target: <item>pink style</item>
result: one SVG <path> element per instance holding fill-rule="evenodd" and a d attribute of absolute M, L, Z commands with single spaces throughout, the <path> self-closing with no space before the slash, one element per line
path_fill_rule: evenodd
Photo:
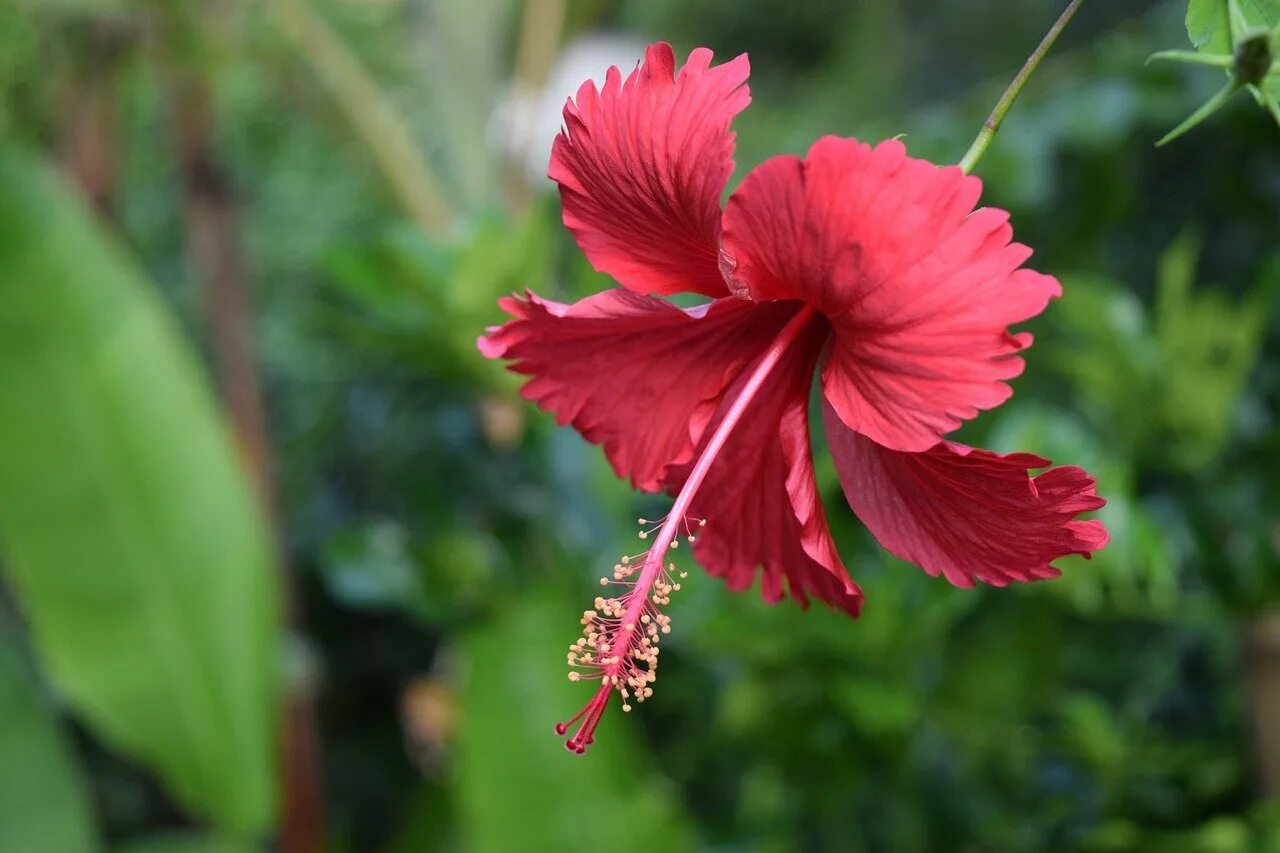
<path fill-rule="evenodd" d="M 1008 399 L 1032 336 L 1008 328 L 1037 315 L 1062 291 L 1057 280 L 1022 266 L 1032 252 L 1013 240 L 1007 212 L 976 206 L 982 183 L 959 169 L 912 158 L 896 139 L 873 146 L 832 136 L 817 140 L 805 157 L 775 156 L 751 171 L 721 210 L 720 200 L 734 166 L 732 118 L 749 104 L 746 55 L 712 68 L 710 50 L 696 49 L 678 72 L 671 46 L 656 43 L 625 82 L 613 67 L 601 91 L 588 81 L 566 106 L 548 172 L 560 187 L 564 222 L 591 263 L 622 285 L 567 306 L 528 294 L 499 303 L 514 319 L 481 337 L 480 351 L 531 377 L 521 393 L 602 447 L 615 471 L 639 489 L 674 495 L 672 513 L 641 533 L 653 547 L 619 562 L 604 583 L 615 591 L 582 615 L 583 635 L 568 651 L 572 680 L 599 679 L 598 692 L 574 719 L 556 726 L 574 752 L 584 752 L 614 692 L 626 709 L 651 695 L 661 638 L 670 626 L 660 608 L 681 585 L 666 553 L 685 537 L 702 567 L 737 591 L 750 587 L 759 571 L 766 600 L 815 598 L 856 617 L 864 600 L 834 547 L 816 484 L 811 453 L 809 398 L 815 369 L 819 372 L 826 438 L 850 507 L 886 550 L 964 588 L 978 581 L 997 586 L 1058 576 L 1052 561 L 1069 554 L 1091 555 L 1109 540 L 1102 522 L 1077 518 L 1104 505 L 1091 476 L 1078 467 L 1048 467 L 1050 461 L 1025 452 L 1002 455 L 944 440 L 949 431 Z M 701 294 L 711 301 L 687 310 L 659 297 L 681 292 Z"/>

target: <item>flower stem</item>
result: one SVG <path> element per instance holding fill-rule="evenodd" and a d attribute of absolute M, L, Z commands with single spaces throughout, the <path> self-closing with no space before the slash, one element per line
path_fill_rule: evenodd
<path fill-rule="evenodd" d="M 638 691 L 644 688 L 632 682 L 629 668 L 633 668 L 633 652 L 647 644 L 645 627 L 646 613 L 654 613 L 651 594 L 663 574 L 668 549 L 674 546 L 693 500 L 718 455 L 762 386 L 788 350 L 803 333 L 816 314 L 815 308 L 805 306 L 785 325 L 756 364 L 703 450 L 681 488 L 669 513 L 661 525 L 636 581 L 627 584 L 631 589 L 621 600 L 610 600 L 618 609 L 605 613 L 615 620 L 616 632 L 605 630 L 605 645 L 599 647 L 593 638 L 588 650 L 600 649 L 598 656 L 603 664 L 601 685 L 586 705 L 570 720 L 557 724 L 555 732 L 563 736 L 576 724 L 577 729 L 564 744 L 571 751 L 581 755 L 594 740 L 594 732 L 614 692 L 623 692 L 623 711 L 631 710 L 626 704 L 627 686 Z M 651 677 L 656 663 L 656 655 L 649 664 Z M 641 532 L 642 539 L 653 531 Z M 570 664 L 575 664 L 571 653 Z"/>
<path fill-rule="evenodd" d="M 1037 69 L 1050 49 L 1082 4 L 1083 0 L 1072 0 L 1045 35 L 1003 94 L 984 123 L 982 128 L 959 164 L 965 174 L 971 173 L 1000 128 L 1006 114 L 1016 100 L 1025 84 Z"/>
<path fill-rule="evenodd" d="M 1226 82 L 1222 88 L 1185 120 L 1155 143 L 1157 147 L 1163 146 L 1174 140 L 1193 128 L 1223 106 L 1244 84 L 1233 77 Z"/>
<path fill-rule="evenodd" d="M 656 544 L 650 554 L 636 587 L 647 589 L 661 571 L 667 546 L 678 536 L 680 525 L 687 514 L 692 501 L 720 451 L 769 374 L 815 315 L 815 310 L 807 306 L 794 316 L 780 332 L 755 368 L 710 439 L 677 496 L 674 504 L 657 536 Z M 639 606 L 644 603 L 641 597 L 635 613 L 628 614 L 632 622 L 639 614 Z"/>

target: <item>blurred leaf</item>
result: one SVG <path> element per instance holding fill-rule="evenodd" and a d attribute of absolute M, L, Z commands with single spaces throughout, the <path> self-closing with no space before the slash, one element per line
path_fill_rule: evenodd
<path fill-rule="evenodd" d="M 340 532 L 326 547 L 320 569 L 327 589 L 336 600 L 353 609 L 377 610 L 400 609 L 433 624 L 450 624 L 469 619 L 492 591 L 497 548 L 486 535 L 463 529 L 448 529 L 424 542 L 412 541 L 407 529 L 387 520 Z"/>
<path fill-rule="evenodd" d="M 19 654 L 8 638 L 0 635 L 0 849 L 36 853 L 99 850 L 86 790 L 77 766 L 58 727 L 58 723 Z"/>
<path fill-rule="evenodd" d="M 427 853 L 431 851 L 453 851 L 462 849 L 455 838 L 456 822 L 452 813 L 453 806 L 448 789 L 442 789 L 441 784 L 435 781 L 427 781 L 409 795 L 404 813 L 404 819 L 391 842 L 387 845 L 385 853 Z"/>
<path fill-rule="evenodd" d="M 451 225 L 454 213 L 429 162 L 420 155 L 416 142 L 402 115 L 339 35 L 312 6 L 311 0 L 269 0 L 265 6 L 282 33 L 291 41 L 327 89 L 355 135 L 363 143 L 385 179 L 387 187 L 405 211 L 428 233 L 439 232 Z"/>
<path fill-rule="evenodd" d="M 854 674 L 844 683 L 832 698 L 849 711 L 859 728 L 877 737 L 892 736 L 907 736 L 916 728 L 923 709 L 923 703 L 917 692 L 905 689 L 902 684 L 886 683 L 883 679 L 860 677 Z"/>
<path fill-rule="evenodd" d="M 1257 359 L 1273 296 L 1267 289 L 1258 288 L 1236 303 L 1219 291 L 1211 289 L 1192 290 L 1200 248 L 1197 240 L 1188 234 L 1175 241 L 1161 256 L 1158 268 L 1155 313 L 1155 337 L 1165 360 L 1163 415 L 1174 444 L 1173 450 L 1187 467 L 1198 467 L 1221 451 L 1234 424 L 1236 403 Z"/>
<path fill-rule="evenodd" d="M 323 569 L 326 586 L 335 599 L 354 609 L 400 607 L 413 611 L 421 607 L 423 595 L 417 569 L 409 552 L 407 530 L 391 522 L 377 522 L 362 528 L 346 531 L 334 538 L 326 550 Z"/>
<path fill-rule="evenodd" d="M 180 801 L 231 830 L 262 833 L 272 824 L 274 789 L 273 734 L 276 600 L 267 531 L 236 452 L 187 346 L 137 271 L 42 164 L 29 156 L 0 149 L 0 398 L 14 402 L 0 421 L 0 531 L 8 573 L 32 625 L 44 665 L 85 721 L 110 744 L 156 771 Z"/>
<path fill-rule="evenodd" d="M 1076 693 L 1062 696 L 1060 712 L 1063 718 L 1064 732 L 1075 753 L 1081 756 L 1104 783 L 1123 771 L 1123 763 L 1130 753 L 1130 745 L 1106 704 L 1096 695 L 1088 693 Z"/>
<path fill-rule="evenodd" d="M 1233 51 L 1235 40 L 1231 23 L 1230 0 L 1189 0 L 1186 16 L 1186 26 L 1189 39 L 1198 50 L 1228 55 Z M 1264 29 L 1270 29 L 1280 24 L 1280 0 L 1237 0 L 1239 9 L 1248 26 Z"/>
<path fill-rule="evenodd" d="M 1073 381 L 1085 402 L 1105 423 L 1112 442 L 1118 439 L 1132 452 L 1157 456 L 1184 470 L 1195 470 L 1222 453 L 1236 422 L 1237 404 L 1258 357 L 1275 295 L 1272 285 L 1254 287 L 1246 297 L 1234 300 L 1214 288 L 1192 288 L 1199 252 L 1197 240 L 1187 234 L 1174 242 L 1161 257 L 1157 273 L 1155 305 L 1149 313 L 1132 292 L 1115 283 L 1097 279 L 1072 279 L 1054 319 L 1067 331 L 1067 344 L 1053 353 L 1053 364 Z"/>
<path fill-rule="evenodd" d="M 519 219 L 478 219 L 467 235 L 452 243 L 435 242 L 414 229 L 396 228 L 374 242 L 331 250 L 325 262 L 336 289 L 365 312 L 364 338 L 371 347 L 387 349 L 427 369 L 434 377 L 509 388 L 516 378 L 476 354 L 475 340 L 483 330 L 506 316 L 497 305 L 497 299 L 526 288 L 544 291 L 550 277 L 554 240 L 550 230 L 552 220 L 547 209 L 538 206 Z"/>
<path fill-rule="evenodd" d="M 1074 277 L 1064 283 L 1064 295 L 1051 317 L 1065 332 L 1065 340 L 1050 355 L 1051 363 L 1072 382 L 1083 401 L 1112 430 L 1111 439 L 1127 448 L 1140 445 L 1147 432 L 1154 426 L 1146 415 L 1157 390 L 1162 364 L 1162 356 L 1153 338 L 1145 308 L 1132 292 L 1107 280 L 1089 277 Z"/>
<path fill-rule="evenodd" d="M 45 14 L 74 16 L 82 16 L 123 13 L 129 10 L 130 0 L 18 0 L 13 5 L 20 7 L 25 6 Z"/>
<path fill-rule="evenodd" d="M 567 682 L 563 655 L 582 611 L 571 600 L 542 593 L 522 599 L 467 636 L 462 649 L 463 705 L 467 710 L 457 746 L 458 807 L 467 851 L 571 850 L 593 845 L 623 844 L 625 849 L 689 850 L 694 847 L 685 818 L 678 809 L 669 788 L 641 750 L 630 719 L 615 702 L 606 713 L 593 746 L 584 757 L 570 753 L 552 729 L 556 721 L 566 719 L 589 698 L 589 688 Z M 639 710 L 643 713 L 659 700 L 653 699 Z"/>

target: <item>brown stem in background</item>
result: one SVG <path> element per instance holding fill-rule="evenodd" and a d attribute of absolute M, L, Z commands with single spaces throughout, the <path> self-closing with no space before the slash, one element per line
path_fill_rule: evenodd
<path fill-rule="evenodd" d="M 92 22 L 84 35 L 82 59 L 73 78 L 57 97 L 59 136 L 56 145 L 59 161 L 65 174 L 78 185 L 95 209 L 106 217 L 113 217 L 116 185 L 116 123 L 117 119 L 116 96 L 120 59 L 133 37 L 126 24 L 103 20 Z"/>
<path fill-rule="evenodd" d="M 1248 689 L 1248 697 L 1256 749 L 1257 767 L 1261 794 L 1280 801 L 1280 715 L 1277 711 L 1280 707 L 1280 612 L 1273 612 L 1245 622 L 1242 634 L 1243 665 Z"/>
<path fill-rule="evenodd" d="M 525 0 L 518 40 L 513 78 L 516 96 L 526 95 L 535 98 L 548 81 L 560 48 L 567 8 L 567 0 Z M 524 171 L 524 151 L 507 160 L 503 172 L 503 188 L 509 206 L 516 213 L 524 212 L 531 200 L 532 192 Z"/>
<path fill-rule="evenodd" d="M 271 456 L 259 375 L 254 355 L 250 286 L 241 253 L 239 209 L 214 153 L 214 112 L 210 88 L 203 77 L 177 70 L 174 88 L 174 125 L 182 177 L 185 241 L 189 264 L 201 290 L 222 397 L 262 502 L 277 530 L 277 563 L 286 602 L 288 627 L 296 633 L 302 617 L 279 542 L 279 518 L 271 473 Z M 313 692 L 309 684 L 286 679 L 279 726 L 280 834 L 281 849 L 287 853 L 309 853 L 322 847 L 323 805 L 320 787 L 320 748 Z"/>
<path fill-rule="evenodd" d="M 182 181 L 185 248 L 190 266 L 200 285 L 221 392 L 264 506 L 274 509 L 275 497 L 269 471 L 269 454 L 260 384 L 255 361 L 249 319 L 251 315 L 249 288 L 241 259 L 239 231 L 239 213 L 222 172 L 213 158 L 212 109 L 208 88 L 187 75 L 175 86 L 175 126 Z"/>
<path fill-rule="evenodd" d="M 567 9 L 567 0 L 526 0 L 517 48 L 514 77 L 519 84 L 540 89 L 546 82 L 557 58 Z"/>

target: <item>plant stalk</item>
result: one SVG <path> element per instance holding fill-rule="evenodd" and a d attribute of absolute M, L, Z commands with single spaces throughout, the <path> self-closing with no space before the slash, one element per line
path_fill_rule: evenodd
<path fill-rule="evenodd" d="M 454 214 L 438 179 L 420 152 L 407 125 L 377 83 L 347 46 L 306 0 L 272 0 L 267 6 L 281 33 L 292 43 L 328 90 L 334 102 L 365 146 L 384 177 L 388 188 L 403 209 L 428 233 L 439 233 L 452 225 Z"/>
<path fill-rule="evenodd" d="M 1275 712 L 1280 706 L 1280 612 L 1273 612 L 1245 621 L 1242 633 L 1242 657 L 1248 685 L 1248 697 L 1256 751 L 1258 781 L 1262 795 L 1280 801 L 1280 716 Z"/>
<path fill-rule="evenodd" d="M 277 577 L 284 599 L 284 619 L 291 632 L 300 633 L 303 620 L 295 582 L 286 561 L 278 499 L 272 474 L 272 453 L 260 374 L 252 336 L 253 318 L 252 277 L 243 255 L 241 211 L 230 178 L 217 156 L 214 93 L 207 75 L 171 62 L 173 129 L 181 176 L 185 250 L 190 270 L 200 289 L 221 399 L 273 534 Z M 287 853 L 305 853 L 323 849 L 324 807 L 321 786 L 321 748 L 314 690 L 309 683 L 286 681 L 279 694 L 278 720 L 279 849 Z M 214 33 L 226 6 L 211 6 L 203 20 Z"/>
<path fill-rule="evenodd" d="M 1045 35 L 998 101 L 975 139 L 959 164 L 965 174 L 971 173 L 998 131 L 1006 115 L 1030 78 L 1038 68 L 1050 49 L 1082 4 L 1084 0 L 1072 0 Z"/>

